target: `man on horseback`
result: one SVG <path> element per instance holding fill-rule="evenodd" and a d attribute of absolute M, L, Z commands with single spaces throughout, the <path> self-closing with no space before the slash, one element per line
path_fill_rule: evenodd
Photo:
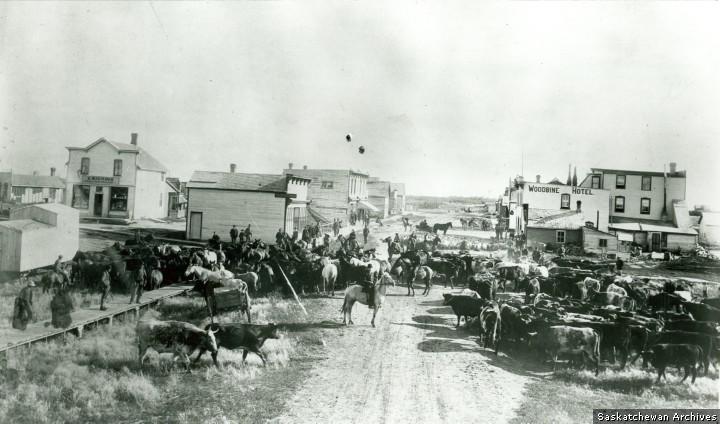
<path fill-rule="evenodd" d="M 375 306 L 375 282 L 373 281 L 372 264 L 367 264 L 367 267 L 363 271 L 363 280 L 361 284 L 366 292 L 367 293 L 368 307 L 372 310 Z"/>
<path fill-rule="evenodd" d="M 69 275 L 67 271 L 62 263 L 63 256 L 59 255 L 57 260 L 56 260 L 54 264 L 54 268 L 55 272 L 62 276 L 64 280 L 63 284 L 62 285 L 70 284 L 70 279 Z"/>

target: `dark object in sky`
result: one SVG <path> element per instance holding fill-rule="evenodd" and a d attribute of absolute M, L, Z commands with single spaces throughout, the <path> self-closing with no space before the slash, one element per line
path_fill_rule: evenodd
<path fill-rule="evenodd" d="M 352 135 L 348 133 L 345 137 L 347 142 L 351 142 L 352 140 Z"/>
<path fill-rule="evenodd" d="M 360 154 L 364 154 L 365 150 L 364 146 L 360 146 L 358 149 L 358 150 Z"/>

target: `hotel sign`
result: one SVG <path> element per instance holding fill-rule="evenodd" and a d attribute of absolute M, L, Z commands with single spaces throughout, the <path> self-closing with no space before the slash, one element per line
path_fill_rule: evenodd
<path fill-rule="evenodd" d="M 119 179 L 115 177 L 97 176 L 87 175 L 82 175 L 82 183 L 105 184 L 117 184 Z"/>
<path fill-rule="evenodd" d="M 564 194 L 560 192 L 560 187 L 539 186 L 533 185 L 528 185 L 528 191 L 531 192 L 543 193 Z M 572 187 L 571 193 L 574 194 L 589 195 L 593 195 L 592 189 L 588 188 L 576 187 Z"/>

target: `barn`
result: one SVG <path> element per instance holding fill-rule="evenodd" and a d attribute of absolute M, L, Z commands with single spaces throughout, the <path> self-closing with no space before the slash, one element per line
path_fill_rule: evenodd
<path fill-rule="evenodd" d="M 292 175 L 236 173 L 231 166 L 231 172 L 219 172 L 195 171 L 187 185 L 187 207 L 186 238 L 194 240 L 207 240 L 215 233 L 223 240 L 230 240 L 229 232 L 234 224 L 241 230 L 250 225 L 254 238 L 259 238 L 266 242 L 274 242 L 276 234 L 279 228 L 291 235 L 294 230 L 301 232 L 304 226 L 316 223 L 309 215 L 307 209 L 308 200 L 307 195 L 309 179 Z"/>
<path fill-rule="evenodd" d="M 48 203 L 25 206 L 11 211 L 10 220 L 0 223 L 0 270 L 7 272 L 22 272 L 53 264 L 59 255 L 63 255 L 65 260 L 71 259 L 79 249 L 79 212 L 71 207 L 56 203 Z"/>

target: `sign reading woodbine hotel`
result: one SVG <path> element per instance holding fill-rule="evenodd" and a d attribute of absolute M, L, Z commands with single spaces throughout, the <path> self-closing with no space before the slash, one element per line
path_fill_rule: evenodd
<path fill-rule="evenodd" d="M 528 185 L 528 191 L 530 192 L 547 193 L 562 194 L 559 186 L 546 186 Z M 587 188 L 575 187 L 571 187 L 571 194 L 589 195 L 593 195 L 592 189 Z M 563 186 L 563 192 L 566 192 L 567 186 Z"/>

